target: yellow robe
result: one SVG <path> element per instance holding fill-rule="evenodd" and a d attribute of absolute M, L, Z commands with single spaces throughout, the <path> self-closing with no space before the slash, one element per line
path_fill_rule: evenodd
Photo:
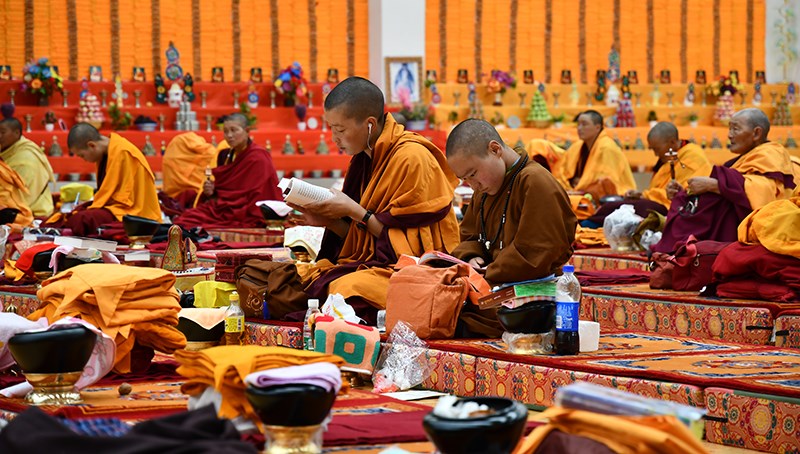
<path fill-rule="evenodd" d="M 384 128 L 374 148 L 371 177 L 366 184 L 360 200 L 360 205 L 375 213 L 389 213 L 394 217 L 437 212 L 451 205 L 458 179 L 448 167 L 444 153 L 426 139 L 414 133 L 406 132 L 390 115 L 386 115 Z M 445 218 L 431 225 L 414 228 L 388 228 L 389 241 L 397 257 L 403 254 L 417 256 L 432 250 L 451 251 L 459 244 L 459 226 L 452 208 Z M 364 268 L 331 281 L 328 288 L 329 293 L 338 293 L 345 297 L 359 296 L 377 308 L 385 308 L 391 268 Z M 360 228 L 353 221 L 345 238 L 337 263 L 341 264 L 366 261 L 374 258 L 376 237 Z M 316 278 L 320 272 L 332 266 L 329 260 L 321 260 L 311 272 L 310 279 Z"/>
<path fill-rule="evenodd" d="M 712 169 L 712 165 L 701 147 L 692 143 L 688 143 L 678 151 L 678 162 L 675 163 L 675 179 L 681 186 L 686 187 L 689 178 L 700 176 L 709 176 Z M 669 208 L 671 201 L 667 197 L 666 192 L 666 188 L 671 179 L 670 168 L 670 163 L 664 163 L 653 176 L 649 188 L 642 193 L 643 198 L 654 201 L 663 205 Z"/>
<path fill-rule="evenodd" d="M 783 183 L 763 175 L 767 173 L 780 173 L 784 175 L 794 175 L 793 168 L 789 153 L 781 144 L 774 142 L 767 142 L 758 146 L 741 156 L 730 168 L 738 171 L 745 179 L 744 188 L 752 210 L 758 209 L 775 200 L 786 199 L 792 194 L 792 188 L 786 188 Z"/>
<path fill-rule="evenodd" d="M 7 208 L 13 208 L 19 210 L 12 229 L 17 230 L 21 227 L 29 226 L 33 220 L 33 215 L 25 201 L 28 191 L 25 184 L 19 175 L 9 166 L 4 162 L 0 161 L 0 209 Z"/>
<path fill-rule="evenodd" d="M 607 180 L 614 184 L 617 194 L 623 194 L 629 190 L 636 189 L 636 185 L 628 162 L 617 143 L 603 130 L 598 136 L 593 145 L 581 176 L 577 184 L 573 187 L 569 181 L 575 174 L 580 157 L 581 151 L 584 141 L 580 140 L 573 143 L 558 162 L 553 173 L 561 185 L 568 191 L 588 191 L 602 180 Z"/>
<path fill-rule="evenodd" d="M 738 241 L 749 244 L 760 244 L 773 253 L 787 255 L 800 258 L 800 196 L 795 196 L 787 200 L 776 200 L 754 211 L 743 220 L 738 229 Z"/>
<path fill-rule="evenodd" d="M 54 181 L 53 171 L 51 165 L 39 146 L 25 137 L 21 137 L 18 141 L 0 153 L 0 158 L 19 174 L 28 189 L 28 193 L 25 197 L 25 202 L 30 208 L 34 216 L 48 216 L 52 213 L 54 208 L 53 199 L 49 184 Z"/>
<path fill-rule="evenodd" d="M 197 190 L 205 182 L 205 168 L 213 167 L 215 163 L 216 151 L 213 145 L 207 143 L 205 139 L 193 132 L 189 132 L 174 137 L 167 147 L 163 160 L 163 192 L 170 197 L 176 197 L 186 190 Z"/>
<path fill-rule="evenodd" d="M 152 171 L 142 152 L 134 145 L 126 139 L 112 132 L 109 142 L 105 178 L 95 195 L 90 209 L 106 208 L 120 220 L 126 214 L 138 216 L 161 221 L 161 216 L 160 206 L 155 186 L 155 179 Z"/>
<path fill-rule="evenodd" d="M 794 193 L 796 195 L 800 195 L 800 157 L 795 156 L 791 154 L 790 159 L 792 163 L 794 174 L 794 180 L 795 184 Z"/>

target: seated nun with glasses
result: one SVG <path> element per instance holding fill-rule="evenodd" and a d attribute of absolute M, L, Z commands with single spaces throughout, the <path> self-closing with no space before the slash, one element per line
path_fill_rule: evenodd
<path fill-rule="evenodd" d="M 738 112 L 730 119 L 729 128 L 730 151 L 738 156 L 722 165 L 714 165 L 709 176 L 689 178 L 685 188 L 681 186 L 672 200 L 661 241 L 653 246 L 653 250 L 666 253 L 676 250 L 676 245 L 686 241 L 691 234 L 699 240 L 710 240 L 728 242 L 737 241 L 737 229 L 742 220 L 751 212 L 775 200 L 788 198 L 795 186 L 792 165 L 789 153 L 781 144 L 767 140 L 771 124 L 766 115 L 759 109 L 749 108 Z M 671 182 L 670 186 L 677 186 L 677 182 Z"/>
<path fill-rule="evenodd" d="M 530 159 L 525 151 L 518 152 L 506 145 L 492 125 L 484 120 L 470 119 L 459 124 L 449 135 L 446 147 L 448 164 L 457 176 L 469 184 L 475 192 L 460 227 L 462 241 L 451 253 L 484 273 L 486 280 L 492 285 L 536 279 L 560 273 L 560 268 L 571 256 L 577 220 L 565 191 L 551 174 L 538 163 Z M 460 316 L 469 334 L 496 337 L 503 332 L 496 318 L 494 309 L 481 311 L 468 304 Z"/>

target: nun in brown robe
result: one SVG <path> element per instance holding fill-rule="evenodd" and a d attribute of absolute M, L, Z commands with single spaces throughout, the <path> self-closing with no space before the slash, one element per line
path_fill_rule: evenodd
<path fill-rule="evenodd" d="M 551 274 L 560 274 L 560 268 L 571 256 L 577 221 L 566 192 L 549 172 L 537 163 L 506 145 L 492 125 L 482 120 L 469 119 L 460 124 L 450 133 L 446 148 L 448 163 L 455 173 L 476 191 L 461 223 L 461 241 L 452 254 L 484 272 L 488 282 L 493 285 L 523 281 L 545 277 Z M 460 315 L 460 335 L 467 337 L 499 337 L 503 330 L 496 318 L 495 309 L 481 311 L 469 303 Z"/>

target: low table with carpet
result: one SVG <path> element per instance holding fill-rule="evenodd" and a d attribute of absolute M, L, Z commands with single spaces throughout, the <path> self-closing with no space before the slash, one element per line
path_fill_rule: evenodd
<path fill-rule="evenodd" d="M 575 251 L 569 262 L 574 265 L 576 270 L 591 270 L 598 271 L 605 270 L 636 269 L 644 271 L 649 271 L 649 263 L 644 252 L 638 251 L 615 251 L 610 248 L 591 248 L 589 249 L 580 249 Z"/>
<path fill-rule="evenodd" d="M 591 308 L 591 316 L 585 319 L 599 321 L 602 331 L 632 331 L 713 339 L 762 345 L 773 344 L 772 336 L 776 318 L 786 311 L 800 309 L 800 304 L 782 304 L 765 301 L 732 299 L 699 296 L 697 292 L 684 292 L 650 289 L 647 284 L 584 287 L 583 291 L 582 316 Z"/>

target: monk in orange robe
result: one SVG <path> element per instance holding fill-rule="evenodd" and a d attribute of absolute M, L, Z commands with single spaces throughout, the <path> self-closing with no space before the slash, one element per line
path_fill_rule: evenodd
<path fill-rule="evenodd" d="M 792 164 L 787 150 L 780 144 L 768 140 L 770 124 L 766 115 L 759 109 L 749 108 L 736 113 L 730 120 L 729 129 L 730 151 L 739 156 L 722 165 L 713 167 L 710 176 L 689 178 L 686 186 L 672 200 L 661 241 L 652 247 L 656 252 L 671 252 L 681 242 L 693 234 L 698 240 L 737 241 L 737 228 L 747 215 L 773 201 L 789 198 L 795 186 Z"/>
<path fill-rule="evenodd" d="M 577 130 L 580 140 L 573 143 L 556 165 L 553 174 L 565 189 L 570 192 L 591 194 L 596 201 L 607 195 L 625 194 L 628 190 L 634 190 L 636 186 L 629 164 L 618 144 L 604 131 L 602 115 L 593 110 L 588 110 L 579 115 L 577 123 Z"/>
<path fill-rule="evenodd" d="M 203 137 L 193 132 L 188 132 L 174 137 L 167 146 L 163 159 L 163 192 L 168 196 L 174 198 L 179 196 L 185 191 L 190 190 L 196 192 L 206 180 L 205 172 L 206 168 L 214 166 L 216 151 L 213 145 L 209 144 Z"/>
<path fill-rule="evenodd" d="M 305 279 L 307 295 L 323 298 L 330 292 L 343 295 L 363 319 L 374 322 L 376 310 L 385 308 L 391 268 L 401 254 L 420 256 L 427 251 L 452 251 L 459 243 L 458 225 L 452 205 L 457 178 L 448 167 L 444 153 L 422 136 L 404 130 L 391 115 L 384 114 L 384 99 L 381 90 L 370 81 L 353 76 L 338 84 L 325 99 L 325 119 L 330 125 L 334 142 L 342 152 L 352 156 L 342 191 L 332 190 L 334 196 L 328 200 L 298 207 L 303 213 L 298 223 L 327 227 L 316 265 Z M 306 310 L 304 302 L 297 309 Z"/>
<path fill-rule="evenodd" d="M 120 221 L 125 214 L 161 221 L 161 212 L 155 185 L 155 178 L 142 152 L 128 140 L 114 133 L 109 136 L 103 136 L 89 123 L 79 123 L 71 128 L 68 137 L 68 146 L 71 152 L 89 162 L 97 164 L 97 190 L 92 201 L 78 207 L 70 214 L 58 213 L 48 220 L 48 226 L 71 228 L 74 235 L 83 236 L 96 233 L 98 227 L 104 224 Z"/>
<path fill-rule="evenodd" d="M 26 204 L 25 199 L 28 194 L 28 190 L 20 175 L 4 162 L 0 160 L 0 223 L 5 224 L 11 224 L 12 230 L 18 231 L 23 227 L 29 226 L 32 222 L 34 218 L 30 207 Z"/>
<path fill-rule="evenodd" d="M 668 187 L 673 178 L 672 171 L 674 167 L 674 180 L 677 184 L 679 189 L 687 184 L 690 177 L 710 175 L 712 166 L 702 148 L 695 144 L 688 141 L 679 139 L 677 128 L 670 122 L 660 122 L 651 129 L 647 138 L 649 146 L 654 152 L 658 160 L 653 170 L 653 176 L 649 188 L 642 192 L 631 190 L 625 194 L 625 198 L 642 198 L 656 202 L 668 208 L 671 200 L 677 192 L 674 184 L 669 191 Z"/>
<path fill-rule="evenodd" d="M 563 157 L 565 150 L 557 145 L 545 139 L 533 139 L 527 143 L 526 150 L 530 159 L 537 162 L 543 167 L 552 173 L 558 161 Z"/>
<path fill-rule="evenodd" d="M 174 223 L 186 228 L 200 227 L 256 227 L 265 225 L 265 220 L 256 202 L 264 200 L 278 200 L 282 199 L 278 183 L 278 179 L 269 152 L 250 138 L 248 120 L 244 115 L 238 113 L 226 116 L 223 125 L 225 140 L 229 147 L 220 151 L 216 161 L 217 166 L 212 170 L 212 178 L 204 179 L 195 207 L 187 210 L 175 219 Z"/>

